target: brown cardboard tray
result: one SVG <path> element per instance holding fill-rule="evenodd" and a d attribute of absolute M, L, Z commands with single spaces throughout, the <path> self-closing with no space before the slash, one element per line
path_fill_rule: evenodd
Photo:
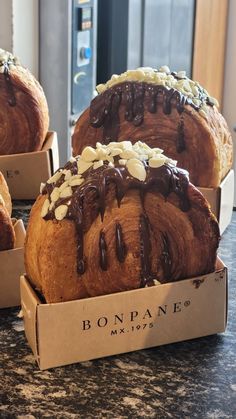
<path fill-rule="evenodd" d="M 219 223 L 221 235 L 230 223 L 232 216 L 234 197 L 234 172 L 235 171 L 231 170 L 226 176 L 218 188 L 204 188 L 200 187 L 198 188 L 204 196 L 208 201 L 211 207 L 212 211 L 215 215 Z"/>
<path fill-rule="evenodd" d="M 177 282 L 103 296 L 61 303 L 47 304 L 41 302 L 25 276 L 21 276 L 21 300 L 24 318 L 26 336 L 40 368 L 45 369 L 127 352 L 200 337 L 225 331 L 227 318 L 227 269 L 222 261 L 218 258 L 215 272 L 195 278 L 182 280 Z"/>
<path fill-rule="evenodd" d="M 25 270 L 24 265 L 24 249 L 23 249 L 25 237 L 25 230 L 24 225 L 22 220 L 12 219 L 14 225 L 14 229 L 16 234 L 16 241 L 15 248 L 10 250 L 0 251 L 0 308 L 5 308 L 20 305 L 20 284 L 19 277 L 23 274 Z"/>
<path fill-rule="evenodd" d="M 0 169 L 6 179 L 12 199 L 16 200 L 23 199 L 34 200 L 39 194 L 40 188 L 40 184 L 46 182 L 59 167 L 59 159 L 58 150 L 57 133 L 52 131 L 47 134 L 43 147 L 41 151 L 26 153 L 8 155 L 0 156 Z"/>

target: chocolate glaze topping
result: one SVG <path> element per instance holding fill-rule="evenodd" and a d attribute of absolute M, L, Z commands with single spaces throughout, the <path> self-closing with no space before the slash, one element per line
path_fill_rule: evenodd
<path fill-rule="evenodd" d="M 100 266 L 102 270 L 106 271 L 108 267 L 107 252 L 107 246 L 105 238 L 105 233 L 101 231 L 100 233 L 99 242 L 100 260 Z"/>
<path fill-rule="evenodd" d="M 76 226 L 78 240 L 77 255 L 77 268 L 78 274 L 82 275 L 86 269 L 86 261 L 84 256 L 83 243 L 83 237 L 85 232 L 89 229 L 91 224 L 100 213 L 102 220 L 104 215 L 106 207 L 106 198 L 108 190 L 113 184 L 113 189 L 118 206 L 122 205 L 122 199 L 129 189 L 133 188 L 138 189 L 140 193 L 141 201 L 144 202 L 145 194 L 149 191 L 155 191 L 167 198 L 170 193 L 174 193 L 178 196 L 181 210 L 186 212 L 190 207 L 188 196 L 188 175 L 186 171 L 177 168 L 169 164 L 165 164 L 158 168 L 150 168 L 147 162 L 143 162 L 146 169 L 146 177 L 145 181 L 140 181 L 129 174 L 127 168 L 119 164 L 118 159 L 115 159 L 114 167 L 110 167 L 108 161 L 104 161 L 104 165 L 96 170 L 91 167 L 87 171 L 83 173 L 84 182 L 79 186 L 72 186 L 72 195 L 66 198 L 59 198 L 44 218 L 46 220 L 51 220 L 55 219 L 55 210 L 62 205 L 66 205 L 69 209 L 64 217 L 74 221 Z M 154 277 L 151 271 L 151 264 L 150 255 L 151 251 L 150 232 L 150 225 L 146 213 L 140 215 L 140 223 L 139 227 L 140 237 L 141 273 L 141 286 L 148 284 Z M 116 223 L 115 237 L 116 243 L 116 254 L 118 259 L 121 263 L 125 260 L 127 253 L 127 248 L 124 241 L 121 225 Z M 99 240 L 100 264 L 102 270 L 108 270 L 107 246 L 104 232 L 101 230 Z M 163 243 L 163 251 L 162 256 L 163 268 L 167 276 L 169 275 L 171 264 L 168 246 L 168 238 L 163 235 L 162 239 Z M 42 194 L 48 194 L 49 201 L 51 201 L 50 195 L 54 189 L 60 187 L 65 180 L 65 176 L 63 173 L 58 181 L 52 184 L 46 184 L 43 190 Z M 65 169 L 70 170 L 73 174 L 77 174 L 77 161 L 66 163 Z M 88 224 L 86 217 L 88 212 L 92 214 L 92 218 Z"/>
<path fill-rule="evenodd" d="M 127 81 L 113 86 L 103 92 L 93 99 L 90 106 L 90 125 L 96 128 L 103 127 L 103 142 L 106 144 L 118 138 L 120 126 L 119 111 L 119 106 L 123 103 L 125 107 L 125 119 L 137 126 L 141 125 L 144 119 L 144 114 L 145 110 L 151 113 L 158 113 L 158 106 L 162 106 L 162 110 L 167 115 L 171 113 L 173 107 L 175 107 L 180 115 L 183 113 L 186 104 L 190 105 L 195 109 L 199 111 L 200 107 L 196 106 L 190 98 L 186 96 L 176 89 L 144 82 Z M 183 118 L 181 118 L 179 123 L 176 147 L 177 152 L 181 153 L 186 147 L 184 140 L 184 127 Z M 207 97 L 207 104 L 213 107 L 213 103 Z M 171 73 L 174 77 L 178 78 L 175 73 Z"/>
<path fill-rule="evenodd" d="M 12 82 L 10 73 L 8 64 L 6 62 L 4 65 L 4 75 L 6 86 L 7 91 L 9 96 L 8 103 L 12 107 L 16 105 L 16 99 L 14 91 L 14 88 Z"/>
<path fill-rule="evenodd" d="M 116 223 L 116 252 L 117 258 L 121 263 L 124 262 L 127 254 L 127 249 L 123 238 L 123 234 L 121 225 L 118 223 Z"/>

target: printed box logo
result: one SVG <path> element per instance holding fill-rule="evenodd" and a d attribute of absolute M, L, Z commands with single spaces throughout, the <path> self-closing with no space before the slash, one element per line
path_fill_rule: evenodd
<path fill-rule="evenodd" d="M 103 316 L 99 317 L 95 320 L 87 319 L 82 320 L 82 330 L 86 332 L 86 331 L 90 331 L 96 328 L 104 329 L 110 327 L 110 332 L 111 336 L 117 335 L 123 333 L 134 332 L 152 328 L 158 323 L 157 319 L 161 317 L 171 315 L 175 315 L 181 312 L 185 309 L 190 306 L 190 299 L 185 301 L 179 301 L 168 305 L 166 304 L 162 306 L 157 306 L 156 310 L 152 310 L 148 308 L 141 312 L 134 310 L 127 313 L 116 313 L 112 316 Z M 125 322 L 126 327 L 122 327 Z M 127 328 L 127 322 L 130 326 Z"/>

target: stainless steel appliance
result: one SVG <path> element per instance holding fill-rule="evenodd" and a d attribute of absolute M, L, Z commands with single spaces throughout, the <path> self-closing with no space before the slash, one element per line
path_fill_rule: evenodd
<path fill-rule="evenodd" d="M 57 130 L 59 142 L 60 162 L 62 165 L 67 161 L 71 154 L 71 137 L 73 126 L 79 115 L 89 104 L 93 96 L 96 83 L 96 35 L 97 13 L 97 0 L 39 0 L 39 43 L 40 47 L 39 56 L 39 78 L 45 92 L 48 101 L 50 116 L 50 129 Z"/>
<path fill-rule="evenodd" d="M 163 65 L 169 65 L 170 68 L 177 71 L 183 69 L 187 71 L 188 76 L 191 76 L 192 66 L 192 56 L 194 33 L 195 0 L 98 0 L 98 43 L 97 82 L 101 83 L 110 78 L 112 74 L 124 71 L 128 68 L 131 69 L 141 66 L 149 66 L 157 68 Z"/>

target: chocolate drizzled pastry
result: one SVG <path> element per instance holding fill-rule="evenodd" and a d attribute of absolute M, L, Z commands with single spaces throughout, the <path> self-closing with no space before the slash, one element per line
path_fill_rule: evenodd
<path fill-rule="evenodd" d="M 7 51 L 0 48 L 0 119 L 1 123 L 0 136 L 0 155 L 16 154 L 42 150 L 41 149 L 45 140 L 49 124 L 49 120 L 47 102 L 42 88 L 29 70 L 25 68 L 20 64 L 19 59 Z"/>
<path fill-rule="evenodd" d="M 114 141 L 121 141 L 125 138 L 129 138 L 133 143 L 142 138 L 149 146 L 162 148 L 167 155 L 178 162 L 179 167 L 186 169 L 189 173 L 191 182 L 201 187 L 217 187 L 230 169 L 232 164 L 233 153 L 232 148 L 232 139 L 224 119 L 217 109 L 219 103 L 199 83 L 188 78 L 185 71 L 171 72 L 166 65 L 157 70 L 150 68 L 140 68 L 136 70 L 129 70 L 120 75 L 114 75 L 107 83 L 97 86 L 98 95 L 91 102 L 89 107 L 78 119 L 72 139 L 73 152 L 75 156 L 81 153 L 82 148 L 88 145 L 95 146 L 98 139 L 104 144 Z"/>
<path fill-rule="evenodd" d="M 175 167 L 175 162 L 165 156 L 159 148 L 152 149 L 140 141 L 133 145 L 127 141 L 105 145 L 98 143 L 96 148 L 86 147 L 80 156 L 73 158 L 47 181 L 32 211 L 26 241 L 26 270 L 33 283 L 43 292 L 47 301 L 64 301 L 68 299 L 80 298 L 148 286 L 168 281 L 172 281 L 213 271 L 219 237 L 218 225 L 202 195 L 189 182 L 187 172 Z M 56 253 L 62 245 L 60 258 L 53 262 L 52 257 L 56 258 Z M 191 252 L 196 248 L 197 255 L 191 258 Z M 35 263 L 40 265 L 39 272 L 35 269 Z M 54 279 L 52 283 L 48 277 L 52 275 Z M 45 263 L 41 264 L 40 253 Z M 34 227 L 37 223 L 37 234 Z M 46 260 L 49 267 L 45 266 Z"/>

